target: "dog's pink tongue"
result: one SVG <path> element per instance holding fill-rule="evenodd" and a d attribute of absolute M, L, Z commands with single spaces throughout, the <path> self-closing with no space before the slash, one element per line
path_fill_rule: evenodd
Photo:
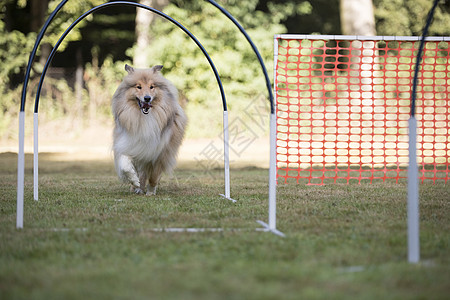
<path fill-rule="evenodd" d="M 148 114 L 151 107 L 152 107 L 151 103 L 149 103 L 145 102 L 141 104 L 141 109 L 144 114 Z"/>

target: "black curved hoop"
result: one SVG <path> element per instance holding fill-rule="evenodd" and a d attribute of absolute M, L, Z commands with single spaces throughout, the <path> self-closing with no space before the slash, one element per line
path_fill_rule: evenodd
<path fill-rule="evenodd" d="M 416 93 L 417 87 L 418 77 L 421 61 L 422 52 L 424 47 L 426 36 L 428 32 L 428 29 L 431 24 L 434 14 L 434 12 L 436 8 L 439 1 L 440 0 L 434 0 L 434 1 L 433 5 L 428 14 L 425 26 L 424 27 L 421 38 L 418 51 L 416 58 L 415 70 L 414 73 L 412 89 L 411 104 L 410 114 L 413 118 L 415 116 L 416 98 Z"/>
<path fill-rule="evenodd" d="M 35 103 L 35 107 L 34 112 L 37 113 L 38 112 L 39 100 L 42 87 L 45 76 L 48 68 L 58 48 L 64 39 L 76 25 L 89 15 L 94 12 L 105 8 L 111 6 L 121 5 L 126 6 L 132 6 L 141 8 L 146 9 L 170 21 L 184 31 L 196 44 L 201 50 L 207 59 L 213 71 L 219 86 L 222 99 L 223 109 L 225 111 L 227 111 L 227 107 L 225 95 L 222 83 L 220 77 L 216 68 L 210 57 L 205 49 L 202 45 L 197 39 L 190 31 L 177 21 L 169 16 L 151 7 L 149 7 L 139 3 L 130 2 L 126 1 L 116 1 L 102 4 L 93 8 L 86 12 L 82 15 L 70 25 L 62 35 L 53 48 L 47 60 L 42 72 L 38 86 L 36 94 Z"/>
<path fill-rule="evenodd" d="M 33 49 L 30 55 L 24 80 L 24 85 L 23 85 L 21 101 L 20 111 L 24 111 L 25 107 L 26 97 L 26 92 L 29 80 L 31 69 L 32 64 L 36 55 L 37 49 L 49 25 L 60 10 L 69 0 L 62 0 L 56 8 L 51 14 L 43 26 L 37 38 Z M 231 20 L 239 29 L 244 35 L 254 51 L 257 56 L 261 66 L 264 74 L 269 95 L 269 99 L 271 107 L 271 114 L 273 114 L 275 109 L 272 90 L 270 81 L 266 70 L 265 65 L 257 48 L 253 42 L 244 29 L 231 14 L 218 4 L 214 1 L 210 0 L 206 0 L 211 4 L 217 8 Z M 135 3 L 129 3 L 129 5 L 140 6 Z"/>
<path fill-rule="evenodd" d="M 26 92 L 28 84 L 31 71 L 31 67 L 33 62 L 36 55 L 37 49 L 49 25 L 60 10 L 66 3 L 69 0 L 64 0 L 60 2 L 60 3 L 51 14 L 46 21 L 43 26 L 39 34 L 38 35 L 32 51 L 30 54 L 26 72 L 25 74 L 21 100 L 20 111 L 24 112 L 25 106 L 26 96 Z"/>
<path fill-rule="evenodd" d="M 251 46 L 258 59 L 265 77 L 266 85 L 268 91 L 270 104 L 271 114 L 275 114 L 275 108 L 272 90 L 272 86 L 263 60 L 256 46 L 251 39 L 245 30 L 235 18 L 226 10 L 214 1 L 212 0 L 205 0 L 207 1 L 211 4 L 217 8 L 233 22 L 239 29 L 243 35 L 244 35 Z"/>

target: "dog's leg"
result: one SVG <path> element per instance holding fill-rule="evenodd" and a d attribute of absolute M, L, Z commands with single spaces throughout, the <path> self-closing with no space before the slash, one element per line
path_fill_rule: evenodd
<path fill-rule="evenodd" d="M 146 195 L 156 195 L 157 185 L 158 185 L 163 171 L 161 163 L 157 162 L 150 170 L 149 168 L 149 185 L 147 189 Z"/>
<path fill-rule="evenodd" d="M 116 156 L 115 157 L 115 164 L 117 173 L 120 179 L 125 182 L 129 183 L 133 186 L 131 187 L 132 191 L 136 192 L 136 189 L 140 188 L 140 183 L 134 166 L 129 156 L 123 155 L 118 155 Z"/>
<path fill-rule="evenodd" d="M 145 189 L 146 191 L 147 176 L 147 172 L 145 170 L 141 170 L 139 172 L 139 176 L 140 186 L 137 190 L 136 188 L 135 191 L 137 194 L 144 194 Z"/>
<path fill-rule="evenodd" d="M 147 196 L 151 196 L 156 195 L 157 186 L 153 186 L 149 185 L 147 186 L 147 190 L 146 194 Z"/>
<path fill-rule="evenodd" d="M 161 176 L 159 175 L 157 178 L 152 176 L 149 180 L 149 185 L 147 187 L 146 195 L 149 196 L 156 195 L 157 186 L 159 182 Z"/>

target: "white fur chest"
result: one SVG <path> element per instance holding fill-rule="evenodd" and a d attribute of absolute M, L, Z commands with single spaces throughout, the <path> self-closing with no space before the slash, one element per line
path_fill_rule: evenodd
<path fill-rule="evenodd" d="M 156 160 L 169 142 L 169 136 L 166 132 L 163 136 L 161 130 L 153 114 L 139 115 L 135 121 L 139 124 L 134 132 L 129 132 L 120 124 L 116 124 L 115 132 L 114 151 L 128 156 L 137 161 L 148 162 L 152 162 Z"/>

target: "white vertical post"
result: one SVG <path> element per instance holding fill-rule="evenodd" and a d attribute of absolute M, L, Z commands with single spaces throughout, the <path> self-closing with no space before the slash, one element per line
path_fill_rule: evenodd
<path fill-rule="evenodd" d="M 270 115 L 270 129 L 269 144 L 270 150 L 269 173 L 269 207 L 268 224 L 262 221 L 256 221 L 263 226 L 265 230 L 273 233 L 280 236 L 285 237 L 285 234 L 281 232 L 276 229 L 276 164 L 276 147 L 277 149 L 276 140 L 276 86 L 277 82 L 276 77 L 276 72 L 278 56 L 278 45 L 277 34 L 274 37 L 274 80 L 274 94 L 273 92 L 274 100 L 274 109 Z"/>
<path fill-rule="evenodd" d="M 236 200 L 231 198 L 230 195 L 230 172 L 229 151 L 229 138 L 228 117 L 228 112 L 224 110 L 223 115 L 223 128 L 224 150 L 224 165 L 225 189 L 225 193 L 219 195 L 221 196 L 233 202 L 234 203 L 238 201 Z"/>
<path fill-rule="evenodd" d="M 276 110 L 270 116 L 270 134 L 269 138 L 270 150 L 269 173 L 269 217 L 268 224 L 270 230 L 276 230 L 276 165 Z M 275 107 L 276 99 L 276 73 L 278 57 L 278 40 L 276 34 L 274 37 L 274 54 L 273 71 L 274 80 L 273 93 L 274 97 L 273 101 Z"/>
<path fill-rule="evenodd" d="M 229 138 L 228 117 L 228 111 L 224 111 L 223 113 L 223 117 L 224 149 L 224 155 L 225 185 L 225 195 L 224 193 L 225 198 L 230 199 L 230 177 L 229 156 Z"/>
<path fill-rule="evenodd" d="M 16 224 L 16 228 L 23 228 L 23 219 L 24 197 L 24 170 L 25 166 L 24 159 L 25 155 L 24 154 L 24 142 L 25 120 L 25 112 L 20 110 L 19 115 L 19 144 L 18 161 L 18 165 L 17 169 L 18 173 L 17 192 L 17 207 Z"/>
<path fill-rule="evenodd" d="M 269 139 L 270 149 L 269 172 L 269 227 L 271 230 L 275 230 L 277 225 L 277 165 L 276 167 L 277 159 L 277 121 L 276 110 L 274 113 L 270 115 L 270 134 Z M 277 73 L 278 51 L 278 39 L 276 35 L 273 38 L 273 95 L 274 107 L 276 102 L 277 96 L 276 86 L 277 82 Z"/>
<path fill-rule="evenodd" d="M 34 137 L 33 158 L 33 185 L 34 189 L 33 190 L 34 200 L 38 202 L 38 114 L 36 111 L 34 114 Z"/>
<path fill-rule="evenodd" d="M 269 220 L 268 222 L 270 230 L 276 230 L 276 114 L 274 113 L 270 115 L 270 154 L 269 177 Z"/>
<path fill-rule="evenodd" d="M 412 115 L 409 120 L 409 154 L 408 177 L 408 196 L 407 211 L 408 233 L 408 261 L 411 263 L 418 263 L 420 259 L 419 223 L 419 197 L 417 156 L 416 151 L 417 119 Z"/>

